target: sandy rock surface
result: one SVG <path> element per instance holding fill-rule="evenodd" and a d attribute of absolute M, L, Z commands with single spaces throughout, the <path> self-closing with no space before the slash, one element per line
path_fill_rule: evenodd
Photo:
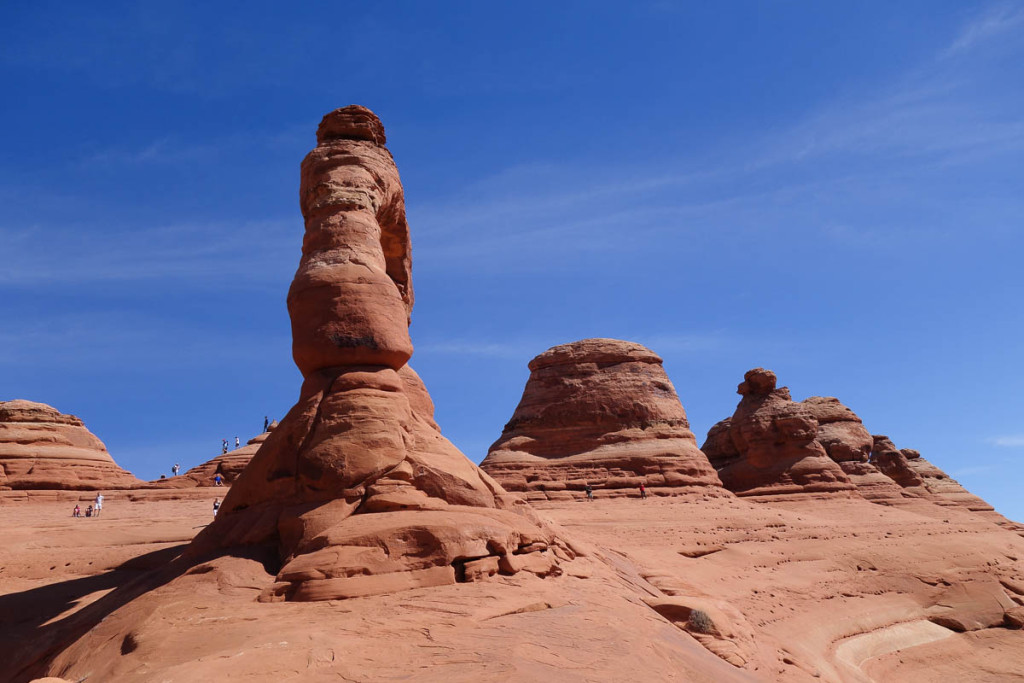
<path fill-rule="evenodd" d="M 635 343 L 611 339 L 587 339 L 551 348 L 529 362 L 531 372 L 520 402 L 499 439 L 492 446 L 480 466 L 507 490 L 525 493 L 529 500 L 583 497 L 586 484 L 608 494 L 635 493 L 642 482 L 652 495 L 668 495 L 706 489 L 711 493 L 723 494 L 720 480 L 697 444 L 676 391 L 662 368 L 662 359 L 649 349 Z"/>
<path fill-rule="evenodd" d="M 0 490 L 93 490 L 130 488 L 144 483 L 117 465 L 102 442 L 86 428 L 81 420 L 73 415 L 63 414 L 49 405 L 23 400 L 0 401 Z"/>
<path fill-rule="evenodd" d="M 896 509 L 859 499 L 789 495 L 763 500 L 686 497 L 547 502 L 539 512 L 572 540 L 577 556 L 561 575 L 540 579 L 532 573 L 334 601 L 267 603 L 258 598 L 277 581 L 277 557 L 257 548 L 183 562 L 180 555 L 191 537 L 209 523 L 214 489 L 197 489 L 207 498 L 175 501 L 147 500 L 148 491 L 111 504 L 102 519 L 71 519 L 65 503 L 7 503 L 0 511 L 15 531 L 0 542 L 0 679 L 19 683 L 49 674 L 70 680 L 151 681 L 506 680 L 799 681 L 935 680 L 935 672 L 965 680 L 1009 680 L 1021 670 L 1024 634 L 1005 617 L 1024 603 L 1024 538 L 962 508 L 915 500 Z"/>

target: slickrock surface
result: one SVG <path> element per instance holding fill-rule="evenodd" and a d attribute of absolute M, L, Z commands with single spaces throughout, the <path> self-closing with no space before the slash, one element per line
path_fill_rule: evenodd
<path fill-rule="evenodd" d="M 31 490 L 93 490 L 129 488 L 144 484 L 117 465 L 102 442 L 86 428 L 81 420 L 73 415 L 63 414 L 49 405 L 23 400 L 0 401 L 0 489 Z"/>
<path fill-rule="evenodd" d="M 873 437 L 864 426 L 860 418 L 849 408 L 833 397 L 811 397 L 801 402 L 807 407 L 818 422 L 817 440 L 857 488 L 857 492 L 867 499 L 878 502 L 898 502 L 909 495 L 895 481 L 878 470 L 869 460 L 873 445 Z"/>
<path fill-rule="evenodd" d="M 554 534 L 540 524 L 523 502 L 507 493 L 443 437 L 433 419 L 433 407 L 424 385 L 407 363 L 413 348 L 407 331 L 413 302 L 409 230 L 405 215 L 403 190 L 379 120 L 367 109 L 353 105 L 327 114 L 319 126 L 316 146 L 302 163 L 301 206 L 306 228 L 300 263 L 287 298 L 293 333 L 293 356 L 304 378 L 298 402 L 267 439 L 229 491 L 218 519 L 192 544 L 191 558 L 224 548 L 259 545 L 274 548 L 281 563 L 275 584 L 264 591 L 262 600 L 329 600 L 485 579 L 524 571 L 540 576 L 561 572 Z M 572 558 L 572 550 L 558 549 L 563 562 Z"/>
<path fill-rule="evenodd" d="M 499 439 L 491 447 L 481 467 L 509 491 L 525 492 L 530 500 L 582 497 L 588 482 L 599 496 L 638 495 L 637 488 L 643 482 L 651 494 L 702 493 L 726 494 L 707 458 L 698 448 L 683 407 L 656 354 L 640 344 L 612 339 L 588 339 L 550 348 L 529 362 L 530 375 L 520 402 Z"/>
<path fill-rule="evenodd" d="M 758 368 L 747 372 L 737 391 L 742 398 L 733 416 L 713 426 L 702 448 L 719 475 L 726 488 L 742 496 L 757 496 L 800 493 L 849 495 L 856 488 L 842 468 L 829 455 L 817 440 L 819 424 L 810 405 L 793 402 L 787 387 L 776 388 L 776 375 L 768 370 Z"/>
<path fill-rule="evenodd" d="M 277 580 L 277 555 L 265 548 L 238 549 L 196 565 L 173 559 L 211 518 L 212 489 L 191 489 L 204 498 L 161 501 L 162 490 L 133 491 L 134 501 L 114 499 L 100 519 L 72 519 L 67 503 L 6 504 L 0 511 L 7 527 L 0 546 L 0 680 L 21 683 L 40 676 L 136 683 L 155 681 L 409 680 L 492 681 L 856 681 L 1013 680 L 1024 667 L 1024 634 L 1018 620 L 1024 601 L 1024 539 L 965 509 L 912 498 L 898 507 L 874 505 L 860 498 L 783 496 L 772 499 L 678 497 L 545 502 L 539 514 L 557 522 L 581 553 L 560 576 L 542 579 L 525 572 L 485 582 L 462 583 L 335 602 L 265 604 L 258 597 Z"/>

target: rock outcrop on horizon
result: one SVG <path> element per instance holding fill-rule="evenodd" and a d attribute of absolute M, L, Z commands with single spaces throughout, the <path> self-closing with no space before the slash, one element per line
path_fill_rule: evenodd
<path fill-rule="evenodd" d="M 640 344 L 612 339 L 587 339 L 551 348 L 529 362 L 530 373 L 520 402 L 500 437 L 492 446 L 480 466 L 507 490 L 525 493 L 529 499 L 581 498 L 588 483 L 599 495 L 635 495 L 642 482 L 652 494 L 665 495 L 690 492 L 727 494 L 705 455 L 699 450 L 680 399 L 664 371 L 661 357 Z"/>
<path fill-rule="evenodd" d="M 839 464 L 842 470 L 856 486 L 859 494 L 870 500 L 878 502 L 899 500 L 908 495 L 895 481 L 878 470 L 869 460 L 873 445 L 873 438 L 855 413 L 835 397 L 808 397 L 801 403 L 807 407 L 818 423 L 817 441 L 822 445 L 830 457 Z"/>
<path fill-rule="evenodd" d="M 304 378 L 299 400 L 269 437 L 229 491 L 217 519 L 193 542 L 193 555 L 233 546 L 264 545 L 276 548 L 282 564 L 275 585 L 263 594 L 263 600 L 325 600 L 485 579 L 498 573 L 513 574 L 521 570 L 540 575 L 559 572 L 552 534 L 522 501 L 507 493 L 443 437 L 433 419 L 433 407 L 424 384 L 407 363 L 413 351 L 408 329 L 413 300 L 409 230 L 405 215 L 403 190 L 379 120 L 368 108 L 349 106 L 326 114 L 317 131 L 318 144 L 303 161 L 300 199 L 306 227 L 301 260 L 288 295 L 294 359 Z"/>
<path fill-rule="evenodd" d="M 117 465 L 101 440 L 89 431 L 77 416 L 62 413 L 49 405 L 25 400 L 0 401 L 0 489 L 29 490 L 96 490 L 133 488 L 144 483 Z"/>
<path fill-rule="evenodd" d="M 217 456 L 195 467 L 191 468 L 180 476 L 160 480 L 156 483 L 177 488 L 181 487 L 202 486 L 213 486 L 216 474 L 221 474 L 224 484 L 229 486 L 234 483 L 277 425 L 276 421 L 269 425 L 268 430 L 248 440 L 245 445 Z"/>
<path fill-rule="evenodd" d="M 817 440 L 819 424 L 810 406 L 792 401 L 787 387 L 776 388 L 776 375 L 768 370 L 757 368 L 747 372 L 737 391 L 742 397 L 733 416 L 714 425 L 710 431 L 702 449 L 716 469 L 725 487 L 741 496 L 759 496 L 800 493 L 849 495 L 856 488 L 839 464 L 835 462 Z"/>
<path fill-rule="evenodd" d="M 993 507 L 981 498 L 969 492 L 945 472 L 922 457 L 918 451 L 913 449 L 898 449 L 889 437 L 882 435 L 873 435 L 873 449 L 871 455 L 872 462 L 894 479 L 902 486 L 920 495 L 928 497 L 936 504 L 950 506 L 954 505 L 966 508 L 974 512 L 987 513 L 999 523 L 1004 523 L 1006 519 L 994 511 Z"/>

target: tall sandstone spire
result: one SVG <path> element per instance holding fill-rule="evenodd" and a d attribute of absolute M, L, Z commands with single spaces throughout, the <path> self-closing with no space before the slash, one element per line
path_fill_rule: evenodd
<path fill-rule="evenodd" d="M 433 419 L 433 405 L 422 381 L 406 363 L 413 352 L 408 329 L 413 300 L 409 230 L 405 215 L 403 189 L 379 119 L 365 107 L 349 106 L 326 114 L 317 131 L 318 143 L 302 163 L 300 201 L 306 225 L 301 260 L 287 299 L 293 334 L 293 357 L 304 378 L 299 401 L 267 439 L 227 495 L 217 520 L 195 540 L 194 553 L 238 545 L 273 544 L 283 562 L 274 585 L 263 599 L 316 600 L 342 598 L 514 573 L 522 569 L 541 575 L 559 571 L 550 545 L 556 541 L 525 504 L 508 494 L 443 437 Z"/>

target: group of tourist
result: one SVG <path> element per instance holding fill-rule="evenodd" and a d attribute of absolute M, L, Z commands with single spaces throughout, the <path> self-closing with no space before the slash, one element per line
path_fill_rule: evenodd
<path fill-rule="evenodd" d="M 76 504 L 73 510 L 72 516 L 78 518 L 83 517 L 99 517 L 102 510 L 104 497 L 103 497 L 102 493 L 97 493 L 94 502 L 87 507 L 83 515 L 80 505 Z"/>

